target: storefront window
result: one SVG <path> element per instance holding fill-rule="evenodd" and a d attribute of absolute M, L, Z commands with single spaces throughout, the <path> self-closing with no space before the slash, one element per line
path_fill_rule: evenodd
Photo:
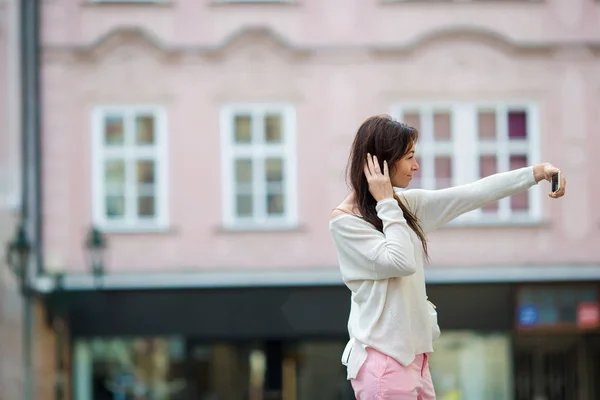
<path fill-rule="evenodd" d="M 438 400 L 506 400 L 511 399 L 513 394 L 511 344 L 510 334 L 506 333 L 485 334 L 468 331 L 444 331 L 441 336 L 434 344 L 434 352 L 430 359 L 430 368 Z"/>
<path fill-rule="evenodd" d="M 179 338 L 154 337 L 152 338 L 130 338 L 96 339 L 76 342 L 74 347 L 75 367 L 74 373 L 76 398 L 83 400 L 177 400 L 182 398 L 186 386 L 184 362 L 185 358 L 184 346 Z"/>
<path fill-rule="evenodd" d="M 516 312 L 517 328 L 531 330 L 540 328 L 545 330 L 553 329 L 600 328 L 600 304 L 598 300 L 598 292 L 595 285 L 578 285 L 574 286 L 562 285 L 524 285 L 519 289 L 517 297 L 518 306 Z"/>
<path fill-rule="evenodd" d="M 296 373 L 296 396 L 290 397 L 299 400 L 347 400 L 354 399 L 352 388 L 346 377 L 346 369 L 341 363 L 341 356 L 346 344 L 345 340 L 337 341 L 303 341 L 296 344 L 293 350 L 288 350 L 287 355 L 288 365 L 293 362 Z"/>

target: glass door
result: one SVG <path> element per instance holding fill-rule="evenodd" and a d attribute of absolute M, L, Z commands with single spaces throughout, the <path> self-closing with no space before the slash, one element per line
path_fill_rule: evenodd
<path fill-rule="evenodd" d="M 579 338 L 566 336 L 537 336 L 518 337 L 516 341 L 515 358 L 515 400 L 550 400 L 579 399 L 580 385 L 580 359 Z"/>

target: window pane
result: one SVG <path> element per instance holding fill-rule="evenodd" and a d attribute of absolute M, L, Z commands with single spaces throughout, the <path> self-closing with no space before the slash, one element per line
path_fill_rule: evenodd
<path fill-rule="evenodd" d="M 350 381 L 346 381 L 346 369 L 338 367 L 339 359 L 344 350 L 345 342 L 340 340 L 321 339 L 323 340 L 301 340 L 291 345 L 287 345 L 284 351 L 284 363 L 294 364 L 297 378 L 298 397 L 290 397 L 297 400 L 344 400 L 357 399 L 354 395 Z"/>
<path fill-rule="evenodd" d="M 237 183 L 252 183 L 252 159 L 237 159 L 235 162 L 235 170 L 236 172 L 235 179 Z"/>
<path fill-rule="evenodd" d="M 480 177 L 482 178 L 491 175 L 495 174 L 497 171 L 497 160 L 496 156 L 489 155 L 487 156 L 480 156 Z M 498 210 L 498 202 L 494 202 L 486 205 L 481 208 L 485 212 L 493 212 Z"/>
<path fill-rule="evenodd" d="M 265 139 L 267 143 L 282 143 L 282 118 L 280 114 L 267 114 L 265 117 L 265 126 L 266 132 Z"/>
<path fill-rule="evenodd" d="M 523 210 L 525 211 L 529 209 L 529 198 L 528 191 L 524 191 L 510 197 L 512 211 L 513 210 Z M 510 170 L 521 168 L 527 166 L 527 157 L 524 155 L 514 155 L 510 157 Z"/>
<path fill-rule="evenodd" d="M 74 368 L 83 368 L 89 371 L 88 379 L 94 383 L 90 388 L 90 395 L 89 400 L 114 399 L 157 399 L 172 400 L 179 399 L 185 394 L 186 384 L 186 355 L 183 340 L 177 337 L 120 337 L 78 340 L 76 345 L 77 349 L 85 346 L 87 357 L 83 359 L 90 364 L 78 365 Z M 169 388 L 170 395 L 165 396 L 165 388 Z M 75 357 L 76 362 L 84 361 Z M 86 382 L 76 382 L 81 386 Z"/>
<path fill-rule="evenodd" d="M 138 216 L 143 217 L 155 217 L 155 196 L 139 196 L 138 199 Z"/>
<path fill-rule="evenodd" d="M 153 115 L 140 115 L 136 117 L 136 144 L 143 145 L 150 145 L 154 143 L 155 137 L 155 121 Z"/>
<path fill-rule="evenodd" d="M 283 160 L 280 158 L 270 158 L 265 161 L 266 178 L 267 182 L 283 182 Z"/>
<path fill-rule="evenodd" d="M 508 114 L 509 138 L 512 139 L 523 139 L 527 138 L 527 119 L 526 112 L 522 111 L 510 111 Z"/>
<path fill-rule="evenodd" d="M 104 143 L 108 146 L 118 146 L 124 144 L 124 121 L 122 115 L 107 115 L 104 120 Z"/>
<path fill-rule="evenodd" d="M 434 112 L 434 139 L 440 141 L 447 141 L 451 139 L 451 118 L 449 112 Z"/>
<path fill-rule="evenodd" d="M 106 211 L 106 217 L 110 219 L 118 219 L 124 217 L 125 213 L 125 196 L 106 196 L 106 208 L 105 213 Z"/>
<path fill-rule="evenodd" d="M 124 190 L 125 180 L 125 164 L 123 160 L 107 160 L 105 163 L 105 189 L 108 194 L 123 194 Z"/>
<path fill-rule="evenodd" d="M 252 216 L 253 212 L 253 201 L 252 194 L 238 194 L 236 197 L 236 212 L 238 216 L 243 217 L 248 216 Z"/>
<path fill-rule="evenodd" d="M 484 140 L 496 140 L 496 114 L 492 111 L 478 111 L 478 129 L 479 139 Z"/>
<path fill-rule="evenodd" d="M 137 161 L 137 182 L 140 183 L 152 184 L 155 183 L 155 165 L 154 161 L 149 160 Z"/>
<path fill-rule="evenodd" d="M 436 341 L 435 356 L 430 358 L 432 378 L 436 394 L 441 399 L 455 399 L 496 400 L 512 398 L 513 377 L 512 366 L 512 350 L 510 333 L 479 333 L 472 331 L 447 331 Z M 470 368 L 464 368 L 466 364 Z"/>
<path fill-rule="evenodd" d="M 246 399 L 250 400 L 263 399 L 263 389 L 265 361 L 261 356 L 261 343 L 241 341 L 201 342 L 190 340 L 189 345 L 191 356 L 183 371 L 187 371 L 188 380 L 182 396 L 172 396 L 163 400 L 181 400 L 186 399 L 203 400 L 216 399 L 229 400 Z M 257 380 L 260 385 L 260 389 L 258 393 L 249 394 Z"/>
<path fill-rule="evenodd" d="M 250 143 L 252 138 L 252 133 L 251 135 L 252 127 L 252 121 L 251 116 L 247 115 L 235 115 L 235 125 L 234 129 L 235 129 L 234 135 L 236 143 Z"/>
<path fill-rule="evenodd" d="M 447 188 L 451 186 L 452 182 L 452 163 L 450 157 L 435 157 L 435 175 L 436 189 Z"/>
<path fill-rule="evenodd" d="M 417 112 L 406 112 L 403 117 L 403 122 L 408 125 L 420 131 L 420 114 Z"/>
<path fill-rule="evenodd" d="M 284 213 L 284 195 L 280 193 L 278 194 L 271 194 L 267 195 L 267 207 L 269 215 L 280 215 Z"/>

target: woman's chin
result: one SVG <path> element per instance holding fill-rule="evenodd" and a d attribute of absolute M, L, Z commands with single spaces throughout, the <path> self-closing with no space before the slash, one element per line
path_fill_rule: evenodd
<path fill-rule="evenodd" d="M 405 189 L 407 188 L 410 182 L 410 179 L 409 181 L 403 182 L 398 182 L 398 183 L 393 185 L 393 186 L 398 188 Z"/>

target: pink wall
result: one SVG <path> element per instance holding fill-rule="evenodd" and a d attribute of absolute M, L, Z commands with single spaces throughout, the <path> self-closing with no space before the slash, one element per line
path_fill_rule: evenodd
<path fill-rule="evenodd" d="M 44 209 L 46 254 L 77 272 L 85 268 L 82 243 L 91 219 L 91 109 L 98 104 L 163 104 L 168 112 L 169 140 L 170 229 L 166 233 L 110 235 L 110 267 L 113 271 L 188 270 L 223 268 L 288 268 L 337 267 L 327 225 L 329 213 L 346 195 L 343 173 L 348 149 L 358 124 L 370 114 L 390 112 L 391 104 L 409 98 L 414 100 L 447 99 L 467 100 L 510 99 L 534 101 L 540 106 L 541 158 L 562 167 L 569 180 L 569 194 L 561 201 L 543 200 L 544 224 L 527 227 L 445 229 L 431 236 L 431 252 L 434 266 L 600 263 L 600 210 L 596 205 L 600 191 L 594 171 L 590 170 L 595 152 L 600 146 L 600 67 L 600 4 L 585 0 L 540 2 L 400 4 L 354 0 L 344 9 L 319 0 L 300 0 L 294 5 L 221 5 L 210 2 L 171 1 L 164 5 L 92 5 L 79 0 L 44 2 L 44 65 L 43 69 L 44 139 Z M 285 101 L 296 106 L 298 178 L 300 229 L 287 232 L 226 232 L 221 229 L 221 174 L 208 172 L 220 165 L 219 112 L 221 105 L 233 101 Z M 152 39 L 119 27 L 141 27 Z M 246 29 L 266 25 L 270 31 Z M 202 49 L 217 49 L 216 53 L 205 54 Z M 227 41 L 232 34 L 240 34 L 235 41 Z M 109 33 L 112 39 L 98 42 Z"/>

